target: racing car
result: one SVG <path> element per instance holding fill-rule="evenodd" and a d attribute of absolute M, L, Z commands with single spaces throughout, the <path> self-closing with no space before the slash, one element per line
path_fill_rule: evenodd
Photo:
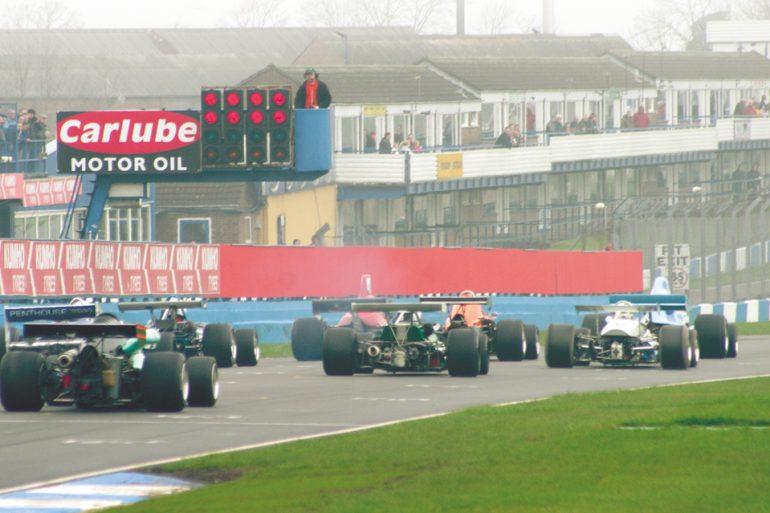
<path fill-rule="evenodd" d="M 218 366 L 222 368 L 232 367 L 234 363 L 240 366 L 257 366 L 260 355 L 260 350 L 255 329 L 246 328 L 233 330 L 228 323 L 195 324 L 187 318 L 187 308 L 205 308 L 206 304 L 200 300 L 169 300 L 167 301 L 152 301 L 118 302 L 118 310 L 125 311 L 150 310 L 150 318 L 146 326 L 159 331 L 159 340 L 156 347 L 157 351 L 177 351 L 187 358 L 195 356 L 211 356 L 215 358 Z M 156 319 L 155 310 L 161 310 L 161 317 Z"/>
<path fill-rule="evenodd" d="M 27 319 L 50 319 L 52 313 L 57 313 L 59 320 L 77 314 L 77 322 L 29 322 L 24 324 L 21 340 L 13 343 L 0 364 L 0 402 L 6 411 L 40 411 L 44 405 L 74 405 L 81 408 L 123 405 L 143 407 L 151 411 L 180 411 L 186 406 L 213 406 L 218 398 L 218 377 L 215 359 L 208 357 L 194 357 L 186 361 L 183 355 L 171 352 L 144 352 L 147 343 L 157 343 L 158 334 L 140 325 L 121 323 L 107 313 L 100 318 L 95 315 L 95 307 L 84 316 L 84 305 L 73 305 L 69 307 L 53 307 L 26 308 Z"/>
<path fill-rule="evenodd" d="M 569 324 L 553 324 L 548 327 L 546 349 L 546 362 L 549 367 L 571 367 L 575 365 L 588 365 L 594 361 L 610 366 L 660 365 L 665 369 L 685 369 L 696 366 L 699 358 L 696 332 L 688 327 L 685 295 L 671 295 L 666 278 L 657 278 L 651 294 L 610 295 L 608 305 L 576 305 L 576 311 L 602 312 L 586 317 L 580 330 Z"/>
<path fill-rule="evenodd" d="M 322 346 L 325 332 L 329 327 L 321 315 L 326 313 L 339 312 L 344 312 L 335 327 L 349 327 L 361 332 L 377 331 L 387 325 L 387 318 L 384 313 L 380 311 L 355 313 L 351 312 L 351 306 L 354 302 L 385 303 L 389 299 L 372 297 L 360 298 L 321 299 L 311 301 L 313 317 L 301 318 L 293 321 L 291 335 L 291 343 L 292 353 L 297 361 L 307 361 L 322 360 L 323 352 Z"/>
<path fill-rule="evenodd" d="M 435 312 L 443 309 L 445 305 L 437 303 L 405 303 L 399 304 L 354 302 L 351 306 L 352 313 L 372 312 L 391 313 L 387 325 L 376 332 L 362 333 L 351 327 L 333 327 L 326 330 L 323 341 L 323 367 L 326 374 L 332 376 L 349 376 L 355 373 L 370 373 L 377 369 L 393 373 L 406 372 L 441 372 L 447 370 L 451 376 L 474 377 L 482 373 L 482 362 L 488 359 L 486 340 L 478 330 L 470 328 L 459 328 L 448 331 L 444 341 L 434 330 L 432 324 L 422 322 L 421 312 Z"/>
<path fill-rule="evenodd" d="M 497 356 L 500 361 L 537 360 L 540 352 L 539 331 L 536 325 L 525 325 L 522 321 L 509 319 L 497 321 L 495 313 L 486 313 L 481 306 L 490 304 L 489 296 L 477 296 L 474 292 L 467 290 L 462 292 L 457 296 L 424 296 L 419 298 L 420 302 L 431 303 L 440 303 L 451 306 L 448 317 L 442 329 L 447 331 L 458 328 L 477 328 L 488 341 L 488 352 Z"/>

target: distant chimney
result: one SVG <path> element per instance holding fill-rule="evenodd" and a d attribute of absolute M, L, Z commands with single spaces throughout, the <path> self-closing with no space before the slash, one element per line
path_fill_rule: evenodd
<path fill-rule="evenodd" d="M 555 34 L 555 11 L 554 0 L 543 0 L 543 17 L 542 34 Z"/>
<path fill-rule="evenodd" d="M 457 35 L 465 35 L 465 0 L 456 0 L 456 31 Z"/>

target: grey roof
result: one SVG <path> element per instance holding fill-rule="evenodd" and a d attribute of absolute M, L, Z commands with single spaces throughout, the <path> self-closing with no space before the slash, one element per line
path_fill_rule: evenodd
<path fill-rule="evenodd" d="M 740 53 L 699 51 L 669 52 L 611 51 L 610 55 L 654 78 L 668 80 L 749 80 L 758 79 L 765 80 L 770 79 L 770 61 L 757 53 L 751 52 Z"/>
<path fill-rule="evenodd" d="M 654 87 L 653 83 L 635 75 L 624 67 L 607 58 L 595 57 L 534 57 L 512 58 L 487 57 L 471 59 L 430 59 L 425 61 L 478 91 L 585 90 L 600 90 L 613 88 L 636 89 L 643 87 Z"/>
<path fill-rule="evenodd" d="M 355 66 L 315 66 L 320 79 L 327 84 L 332 95 L 334 104 L 362 105 L 360 104 L 450 102 L 480 100 L 475 95 L 460 88 L 425 65 L 371 66 L 353 65 Z M 245 86 L 291 85 L 295 90 L 303 81 L 304 66 L 291 66 L 283 67 L 271 65 L 243 81 L 240 85 Z"/>
<path fill-rule="evenodd" d="M 599 56 L 609 51 L 632 48 L 619 36 L 592 35 L 588 36 L 516 35 L 481 36 L 419 36 L 415 34 L 404 33 L 394 37 L 374 37 L 370 34 L 347 34 L 346 28 L 335 32 L 320 34 L 293 63 L 300 65 L 326 65 L 343 64 L 346 42 L 349 64 L 411 64 L 426 58 L 456 57 L 460 56 L 470 58 L 496 56 L 502 57 L 545 56 Z"/>

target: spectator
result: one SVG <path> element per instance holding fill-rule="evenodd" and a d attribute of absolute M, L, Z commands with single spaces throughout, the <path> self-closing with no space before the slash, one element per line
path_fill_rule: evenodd
<path fill-rule="evenodd" d="M 588 122 L 586 128 L 586 133 L 598 133 L 598 119 L 596 113 L 591 113 L 588 118 Z"/>
<path fill-rule="evenodd" d="M 628 109 L 624 115 L 621 120 L 621 131 L 625 131 L 630 130 L 634 128 L 634 120 L 633 115 L 631 109 Z"/>
<path fill-rule="evenodd" d="M 742 114 L 746 116 L 756 116 L 760 113 L 759 112 L 756 107 L 753 99 L 746 101 L 745 105 L 744 106 Z"/>
<path fill-rule="evenodd" d="M 292 244 L 294 246 L 300 246 L 301 244 L 301 243 L 300 239 L 296 238 L 294 238 Z"/>
<path fill-rule="evenodd" d="M 649 128 L 650 121 L 648 116 L 643 105 L 640 105 L 637 112 L 634 114 L 633 118 L 634 128 L 639 129 L 645 129 Z"/>
<path fill-rule="evenodd" d="M 413 152 L 419 152 L 423 151 L 423 149 L 419 141 L 414 135 L 415 134 L 409 134 L 408 139 L 410 146 L 410 150 Z"/>
<path fill-rule="evenodd" d="M 318 79 L 318 74 L 314 68 L 307 68 L 304 73 L 304 81 L 298 89 L 295 99 L 295 108 L 306 109 L 328 108 L 331 102 L 332 98 L 327 85 Z"/>
<path fill-rule="evenodd" d="M 390 132 L 386 132 L 382 138 L 379 143 L 379 154 L 390 154 L 392 151 L 391 135 Z"/>
<path fill-rule="evenodd" d="M 747 178 L 747 184 L 749 193 L 753 195 L 757 194 L 761 188 L 761 174 L 759 170 L 759 163 L 754 163 L 751 169 L 748 173 Z"/>
<path fill-rule="evenodd" d="M 519 124 L 514 124 L 511 131 L 511 140 L 513 147 L 517 147 L 521 145 L 523 141 L 523 138 Z"/>
<path fill-rule="evenodd" d="M 580 118 L 576 115 L 575 115 L 572 120 L 567 126 L 567 131 L 574 134 L 579 132 L 580 122 Z"/>
<path fill-rule="evenodd" d="M 528 106 L 526 116 L 526 128 L 528 133 L 534 133 L 535 131 L 536 116 L 535 115 L 532 108 Z"/>
<path fill-rule="evenodd" d="M 368 133 L 365 129 L 364 134 L 364 153 L 373 153 L 377 151 L 377 146 L 376 135 L 374 131 Z"/>
<path fill-rule="evenodd" d="M 767 95 L 762 94 L 760 101 L 758 105 L 758 110 L 763 111 L 767 111 L 768 109 Z"/>
<path fill-rule="evenodd" d="M 739 116 L 743 115 L 743 112 L 745 108 L 746 101 L 742 98 L 736 105 L 733 114 L 735 116 Z"/>
<path fill-rule="evenodd" d="M 6 134 L 5 130 L 7 119 L 4 114 L 0 114 L 0 154 L 5 155 L 6 153 Z"/>
<path fill-rule="evenodd" d="M 512 129 L 511 125 L 507 125 L 504 129 L 495 142 L 495 146 L 503 148 L 509 148 L 513 147 L 512 134 Z"/>
<path fill-rule="evenodd" d="M 565 132 L 564 126 L 562 122 L 562 116 L 557 114 L 553 116 L 549 122 L 546 127 L 546 131 L 550 134 L 560 134 Z"/>
<path fill-rule="evenodd" d="M 748 174 L 744 168 L 744 164 L 745 163 L 741 162 L 736 169 L 732 174 L 732 190 L 735 196 L 739 196 L 745 191 L 745 187 Z"/>

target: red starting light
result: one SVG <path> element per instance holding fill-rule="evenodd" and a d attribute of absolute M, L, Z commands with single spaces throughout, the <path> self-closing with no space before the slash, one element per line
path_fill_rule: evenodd
<path fill-rule="evenodd" d="M 239 112 L 235 111 L 231 111 L 226 114 L 226 118 L 228 122 L 229 123 L 234 125 L 240 123 L 241 119 L 241 116 Z"/>
<path fill-rule="evenodd" d="M 242 97 L 238 92 L 231 91 L 226 94 L 225 100 L 228 106 L 232 107 L 236 107 L 241 103 Z"/>
<path fill-rule="evenodd" d="M 259 106 L 263 104 L 264 102 L 264 98 L 263 94 L 259 91 L 252 91 L 249 96 L 249 103 L 253 106 Z"/>
<path fill-rule="evenodd" d="M 274 111 L 272 115 L 273 121 L 277 124 L 284 124 L 287 118 L 285 112 L 281 111 Z"/>
<path fill-rule="evenodd" d="M 219 101 L 219 96 L 217 92 L 210 91 L 204 93 L 203 98 L 203 104 L 209 107 L 214 107 L 218 105 Z"/>
<path fill-rule="evenodd" d="M 264 116 L 262 112 L 260 111 L 252 111 L 249 115 L 250 120 L 253 124 L 257 125 L 261 124 L 264 120 Z"/>
<path fill-rule="evenodd" d="M 287 98 L 285 94 L 281 91 L 275 91 L 272 97 L 272 103 L 277 106 L 282 106 L 286 104 L 287 100 Z"/>
<path fill-rule="evenodd" d="M 218 122 L 219 118 L 217 112 L 213 111 L 209 111 L 204 114 L 203 118 L 206 123 L 210 125 L 212 125 Z"/>

